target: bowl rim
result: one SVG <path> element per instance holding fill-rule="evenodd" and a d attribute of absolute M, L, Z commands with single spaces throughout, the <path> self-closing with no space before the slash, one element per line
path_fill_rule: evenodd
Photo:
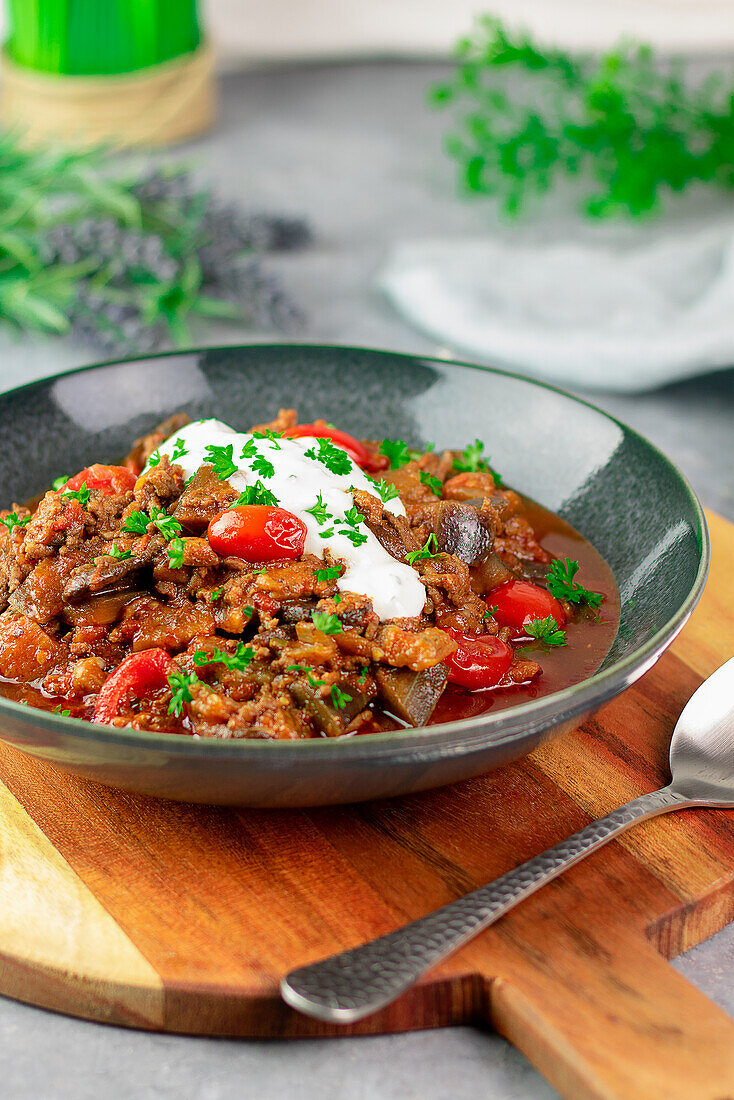
<path fill-rule="evenodd" d="M 679 610 L 642 645 L 606 669 L 564 689 L 502 710 L 434 725 L 374 733 L 364 737 L 275 740 L 238 738 L 212 739 L 102 725 L 21 704 L 0 695 L 0 715 L 7 714 L 28 725 L 35 723 L 78 739 L 198 757 L 218 754 L 220 758 L 263 760 L 273 757 L 284 764 L 284 755 L 297 757 L 299 762 L 331 762 L 348 755 L 350 762 L 368 761 L 371 757 L 436 757 L 436 749 L 451 753 L 458 745 L 468 750 L 489 744 L 499 746 L 589 712 L 620 693 L 648 671 L 682 629 L 701 596 L 710 566 L 710 538 L 705 513 L 688 479 L 668 456 L 633 428 L 587 400 L 551 383 L 501 368 L 449 358 L 345 344 L 271 341 L 240 344 L 206 345 L 100 361 L 36 379 L 0 393 L 0 401 L 59 380 L 100 368 L 184 356 L 200 356 L 219 352 L 297 350 L 336 353 L 352 352 L 430 363 L 446 368 L 456 366 L 500 376 L 546 390 L 592 410 L 655 453 L 686 493 L 700 526 L 699 564 L 694 581 Z"/>

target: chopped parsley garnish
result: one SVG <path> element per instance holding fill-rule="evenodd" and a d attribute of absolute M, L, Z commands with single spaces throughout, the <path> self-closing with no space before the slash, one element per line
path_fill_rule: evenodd
<path fill-rule="evenodd" d="M 146 463 L 151 467 L 155 467 L 161 462 L 161 456 L 157 448 L 150 455 Z"/>
<path fill-rule="evenodd" d="M 344 514 L 343 520 L 347 525 L 355 528 L 365 522 L 365 517 L 357 508 L 353 507 L 346 510 Z"/>
<path fill-rule="evenodd" d="M 209 445 L 205 448 L 205 462 L 210 464 L 219 480 L 223 480 L 237 472 L 238 468 L 233 459 L 233 444 L 231 443 L 225 446 Z"/>
<path fill-rule="evenodd" d="M 359 530 L 359 525 L 364 523 L 365 519 L 361 512 L 353 506 L 345 511 L 343 519 L 338 522 L 347 524 L 346 528 L 340 528 L 339 533 L 351 541 L 354 546 L 359 546 L 367 542 L 368 538 L 367 534 Z"/>
<path fill-rule="evenodd" d="M 345 537 L 356 547 L 362 545 L 368 541 L 368 535 L 364 532 L 362 532 L 353 528 L 348 528 L 346 529 L 342 529 L 339 533 Z"/>
<path fill-rule="evenodd" d="M 53 480 L 51 487 L 55 491 L 57 491 L 63 487 L 69 480 L 69 476 L 65 475 L 61 475 Z"/>
<path fill-rule="evenodd" d="M 250 465 L 253 470 L 264 478 L 270 478 L 274 476 L 275 468 L 272 462 L 271 462 L 263 456 L 258 455 L 251 461 Z"/>
<path fill-rule="evenodd" d="M 272 429 L 266 429 L 262 432 L 256 431 L 252 433 L 253 437 L 257 439 L 267 439 L 271 444 L 274 449 L 282 449 L 279 440 L 283 436 L 279 433 L 275 433 Z"/>
<path fill-rule="evenodd" d="M 353 701 L 353 696 L 341 691 L 335 683 L 331 688 L 330 692 L 333 704 L 336 709 L 343 709 L 347 703 Z"/>
<path fill-rule="evenodd" d="M 139 510 L 133 510 L 128 516 L 122 526 L 122 530 L 133 534 L 144 535 L 151 520 L 146 514 Z"/>
<path fill-rule="evenodd" d="M 319 537 L 324 538 L 331 537 L 334 533 L 334 527 L 329 528 L 319 532 Z"/>
<path fill-rule="evenodd" d="M 501 476 L 490 466 L 488 458 L 484 456 L 484 443 L 477 438 L 474 443 L 468 445 L 458 458 L 454 460 L 453 467 L 458 472 L 487 472 L 491 474 L 498 486 L 503 484 Z"/>
<path fill-rule="evenodd" d="M 323 501 L 321 493 L 319 493 L 316 502 L 311 508 L 305 509 L 306 512 L 312 515 L 318 524 L 323 525 L 328 519 L 332 519 L 334 517 L 328 511 Z"/>
<path fill-rule="evenodd" d="M 305 456 L 324 465 L 333 473 L 337 475 L 350 473 L 352 469 L 352 461 L 344 450 L 337 446 L 328 439 L 324 438 L 316 438 L 316 449 L 312 448 L 304 452 Z"/>
<path fill-rule="evenodd" d="M 25 527 L 30 521 L 30 517 L 20 517 L 16 512 L 12 512 L 8 516 L 4 517 L 0 520 L 7 528 L 10 533 L 17 527 Z"/>
<path fill-rule="evenodd" d="M 172 693 L 172 697 L 168 707 L 168 713 L 177 716 L 181 715 L 184 704 L 192 701 L 191 687 L 201 682 L 195 674 L 188 674 L 176 668 L 167 678 Z"/>
<path fill-rule="evenodd" d="M 183 457 L 188 453 L 188 449 L 186 448 L 183 440 L 180 437 L 175 440 L 174 449 L 171 455 L 171 462 L 175 462 L 179 459 Z"/>
<path fill-rule="evenodd" d="M 421 549 L 406 554 L 406 561 L 413 566 L 417 561 L 442 556 L 438 548 L 438 543 L 435 533 L 430 533 L 424 545 Z"/>
<path fill-rule="evenodd" d="M 184 562 L 184 553 L 185 545 L 183 541 L 180 537 L 173 537 L 169 543 L 166 549 L 170 567 L 174 569 L 182 568 Z"/>
<path fill-rule="evenodd" d="M 242 449 L 240 456 L 241 460 L 247 460 L 253 458 L 258 454 L 254 439 L 248 439 Z"/>
<path fill-rule="evenodd" d="M 541 619 L 535 619 L 525 624 L 523 628 L 526 634 L 536 639 L 540 642 L 550 647 L 565 646 L 566 642 L 565 631 L 559 628 L 557 621 L 551 616 Z"/>
<path fill-rule="evenodd" d="M 123 550 L 121 549 L 113 543 L 111 547 L 107 552 L 107 556 L 121 560 L 125 560 L 133 556 L 131 550 Z"/>
<path fill-rule="evenodd" d="M 63 704 L 58 704 L 54 709 L 54 713 L 60 714 L 62 716 L 67 717 L 71 717 L 71 711 L 67 709 L 62 709 Z"/>
<path fill-rule="evenodd" d="M 410 460 L 410 456 L 407 445 L 405 441 L 384 439 L 380 445 L 379 452 L 389 458 L 391 469 L 397 469 L 407 464 Z"/>
<path fill-rule="evenodd" d="M 314 688 L 325 686 L 325 681 L 316 679 L 312 676 L 313 668 L 312 666 L 295 664 L 290 666 L 285 670 L 288 672 L 302 672 L 306 674 L 306 678 L 309 685 Z"/>
<path fill-rule="evenodd" d="M 312 621 L 317 630 L 327 635 L 331 635 L 343 632 L 343 628 L 341 622 L 337 616 L 330 612 L 318 611 L 314 611 L 312 615 Z"/>
<path fill-rule="evenodd" d="M 223 587 L 219 587 L 219 588 L 212 590 L 209 595 L 210 603 L 220 598 L 224 591 Z"/>
<path fill-rule="evenodd" d="M 599 607 L 603 599 L 603 595 L 586 589 L 573 580 L 579 569 L 579 562 L 566 558 L 565 561 L 556 560 L 550 563 L 550 571 L 545 577 L 549 591 L 555 597 L 576 605 L 585 604 L 594 609 Z"/>
<path fill-rule="evenodd" d="M 369 670 L 369 666 L 365 665 L 362 670 L 358 678 L 357 682 L 361 685 L 365 683 Z"/>
<path fill-rule="evenodd" d="M 155 506 L 151 506 L 151 519 L 156 527 L 164 537 L 171 539 L 180 534 L 182 530 L 181 524 L 173 517 L 158 509 Z"/>
<path fill-rule="evenodd" d="M 210 652 L 203 650 L 196 651 L 193 658 L 194 664 L 199 667 L 209 664 L 219 663 L 224 665 L 228 670 L 244 672 L 255 656 L 255 650 L 250 646 L 245 646 L 243 642 L 238 642 L 233 655 L 227 653 L 217 648 Z"/>
<path fill-rule="evenodd" d="M 338 593 L 337 593 L 332 597 L 334 604 L 338 604 L 342 602 L 342 596 Z"/>
<path fill-rule="evenodd" d="M 498 605 L 494 605 L 489 608 L 484 612 L 482 618 L 487 619 L 492 618 L 498 610 Z"/>
<path fill-rule="evenodd" d="M 383 480 L 377 480 L 371 479 L 383 504 L 398 497 L 399 493 L 396 486 Z"/>
<path fill-rule="evenodd" d="M 246 615 L 249 619 L 254 613 L 254 606 L 248 605 L 242 609 L 244 615 Z"/>
<path fill-rule="evenodd" d="M 440 479 L 432 475 L 426 471 L 421 471 L 419 475 L 420 482 L 425 486 L 431 490 L 434 495 L 441 498 L 442 490 L 442 483 Z"/>
<path fill-rule="evenodd" d="M 247 486 L 245 490 L 239 494 L 236 500 L 227 506 L 228 509 L 244 505 L 256 505 L 277 506 L 279 502 L 275 495 L 263 484 L 260 479 L 252 486 Z"/>
<path fill-rule="evenodd" d="M 314 575 L 319 583 L 327 583 L 338 578 L 341 574 L 341 566 L 328 566 L 314 571 Z"/>
<path fill-rule="evenodd" d="M 72 499 L 78 501 L 82 508 L 86 508 L 91 494 L 85 482 L 83 482 L 79 490 L 75 491 L 71 490 L 64 490 L 61 497 L 68 499 Z"/>

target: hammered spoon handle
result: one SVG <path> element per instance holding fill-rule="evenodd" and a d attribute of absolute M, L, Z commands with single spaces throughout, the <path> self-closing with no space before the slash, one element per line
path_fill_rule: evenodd
<path fill-rule="evenodd" d="M 494 922 L 518 903 L 636 822 L 691 804 L 691 800 L 670 786 L 634 799 L 551 848 L 488 884 L 397 930 L 362 946 L 292 971 L 281 982 L 281 994 L 287 1003 L 305 1014 L 324 1021 L 347 1024 L 371 1014 L 388 1004 L 418 981 L 423 974 Z"/>

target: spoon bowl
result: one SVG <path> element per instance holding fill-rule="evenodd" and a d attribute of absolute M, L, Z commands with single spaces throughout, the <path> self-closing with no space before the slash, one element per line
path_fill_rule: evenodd
<path fill-rule="evenodd" d="M 730 658 L 699 687 L 681 712 L 673 734 L 670 749 L 671 789 L 694 802 L 725 807 L 734 807 L 734 658 Z"/>

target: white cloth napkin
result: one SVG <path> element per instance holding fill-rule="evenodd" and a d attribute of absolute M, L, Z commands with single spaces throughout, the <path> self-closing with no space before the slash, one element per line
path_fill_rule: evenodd
<path fill-rule="evenodd" d="M 452 351 L 568 386 L 622 392 L 645 391 L 673 381 L 734 364 L 734 227 L 729 225 L 632 245 L 567 241 L 532 245 L 507 238 L 423 240 L 399 244 L 379 278 L 382 287 L 403 316 Z"/>

